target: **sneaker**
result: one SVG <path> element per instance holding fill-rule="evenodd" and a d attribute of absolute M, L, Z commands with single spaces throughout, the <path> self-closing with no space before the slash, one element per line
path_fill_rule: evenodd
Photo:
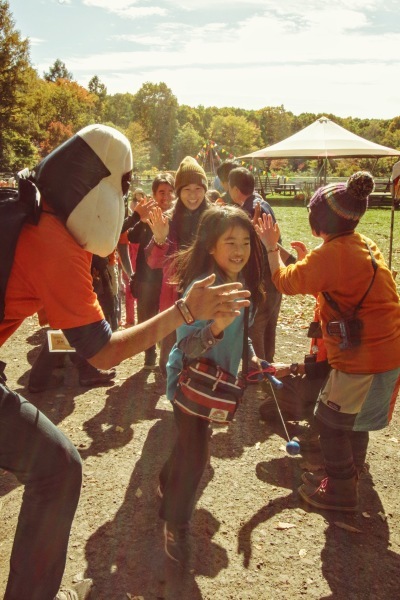
<path fill-rule="evenodd" d="M 116 369 L 105 370 L 101 370 L 93 367 L 90 370 L 85 368 L 84 371 L 79 373 L 79 383 L 81 386 L 88 387 L 107 384 L 116 376 Z"/>
<path fill-rule="evenodd" d="M 28 384 L 28 388 L 29 392 L 34 393 L 39 393 L 43 392 L 47 390 L 54 389 L 63 385 L 64 381 L 64 377 L 56 375 L 51 375 L 50 380 L 43 384 Z"/>
<path fill-rule="evenodd" d="M 188 564 L 190 556 L 189 537 L 189 523 L 175 525 L 167 521 L 164 526 L 164 536 L 165 544 L 164 549 L 167 556 L 182 566 L 184 566 Z"/>
<path fill-rule="evenodd" d="M 91 590 L 93 585 L 93 580 L 88 578 L 80 581 L 73 585 L 72 588 L 61 588 L 57 594 L 54 600 L 88 600 L 90 595 Z"/>

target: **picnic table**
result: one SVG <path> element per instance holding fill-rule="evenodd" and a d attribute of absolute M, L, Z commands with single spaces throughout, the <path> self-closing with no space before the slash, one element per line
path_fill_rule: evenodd
<path fill-rule="evenodd" d="M 289 195 L 295 195 L 299 190 L 298 186 L 296 184 L 292 183 L 283 183 L 278 185 L 276 188 L 276 191 L 284 195 L 288 194 Z"/>

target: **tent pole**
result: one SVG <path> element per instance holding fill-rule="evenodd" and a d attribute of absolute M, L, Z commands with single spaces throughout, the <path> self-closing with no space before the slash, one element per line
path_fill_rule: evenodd
<path fill-rule="evenodd" d="M 391 209 L 391 216 L 390 231 L 389 252 L 389 258 L 388 263 L 389 269 L 391 272 L 392 257 L 393 239 L 394 221 L 395 203 L 395 199 L 393 194 Z"/>

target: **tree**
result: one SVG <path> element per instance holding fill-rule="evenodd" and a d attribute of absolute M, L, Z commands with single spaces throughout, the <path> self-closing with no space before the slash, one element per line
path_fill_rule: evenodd
<path fill-rule="evenodd" d="M 59 122 L 51 122 L 49 125 L 46 138 L 41 145 L 42 156 L 46 156 L 55 148 L 71 137 L 73 133 L 71 126 L 66 126 Z"/>
<path fill-rule="evenodd" d="M 278 107 L 266 107 L 258 111 L 257 112 L 263 147 L 269 146 L 284 139 L 293 133 L 292 128 L 292 122 L 291 113 L 286 112 L 283 106 Z M 299 127 L 300 130 L 303 127 Z"/>
<path fill-rule="evenodd" d="M 111 96 L 107 96 L 104 103 L 103 112 L 103 119 L 108 122 L 113 124 L 118 127 L 123 128 L 127 128 L 132 121 L 134 121 L 133 103 L 134 97 L 131 93 L 126 93 L 122 94 L 120 93 Z"/>
<path fill-rule="evenodd" d="M 29 105 L 29 119 L 26 119 L 25 125 L 30 137 L 40 151 L 42 156 L 44 156 L 67 137 L 68 131 L 72 134 L 87 125 L 95 122 L 95 112 L 97 97 L 77 83 L 63 79 L 59 79 L 55 82 L 48 82 L 40 78 L 35 85 L 31 85 L 28 99 Z"/>
<path fill-rule="evenodd" d="M 65 63 L 60 60 L 61 59 L 56 59 L 52 67 L 50 67 L 49 71 L 44 73 L 43 77 L 47 81 L 51 82 L 55 82 L 59 79 L 65 79 L 71 81 L 74 79 L 72 73 L 67 70 Z"/>
<path fill-rule="evenodd" d="M 89 92 L 96 98 L 95 102 L 94 111 L 94 116 L 96 121 L 101 121 L 103 117 L 104 104 L 107 96 L 107 89 L 105 85 L 100 80 L 97 75 L 93 76 L 89 82 L 88 87 Z"/>
<path fill-rule="evenodd" d="M 89 82 L 88 87 L 89 92 L 96 95 L 101 99 L 103 100 L 106 98 L 107 94 L 107 90 L 106 85 L 102 83 L 97 75 L 94 75 Z"/>
<path fill-rule="evenodd" d="M 177 131 L 177 116 L 178 104 L 177 100 L 165 83 L 154 84 L 146 82 L 135 95 L 133 103 L 134 116 L 134 120 L 139 122 L 142 126 L 151 144 L 150 156 L 153 165 L 157 165 L 160 169 L 170 168 L 172 164 L 172 144 Z"/>
<path fill-rule="evenodd" d="M 177 116 L 179 127 L 182 127 L 188 123 L 190 123 L 195 130 L 200 133 L 202 126 L 201 118 L 196 108 L 191 107 L 187 105 L 180 105 L 177 112 Z"/>
<path fill-rule="evenodd" d="M 34 152 L 29 140 L 21 129 L 20 118 L 25 109 L 29 75 L 32 75 L 33 70 L 30 64 L 28 40 L 22 39 L 19 32 L 15 30 L 15 25 L 7 1 L 0 0 L 0 163 L 3 169 L 13 169 L 20 159 L 20 153 L 28 150 L 28 154 Z"/>
<path fill-rule="evenodd" d="M 150 144 L 146 139 L 146 135 L 142 126 L 136 122 L 131 122 L 128 127 L 124 132 L 131 144 L 133 161 L 133 172 L 140 172 L 151 167 L 150 154 Z"/>
<path fill-rule="evenodd" d="M 204 143 L 204 139 L 200 135 L 195 129 L 191 123 L 187 123 L 181 127 L 175 139 L 173 147 L 173 154 L 174 166 L 178 166 L 183 158 L 188 155 L 195 156 Z"/>
<path fill-rule="evenodd" d="M 228 116 L 216 116 L 212 121 L 209 131 L 209 136 L 220 145 L 224 145 L 226 150 L 237 156 L 256 150 L 260 144 L 260 131 L 253 123 L 249 123 L 244 116 L 237 116 L 232 115 Z"/>

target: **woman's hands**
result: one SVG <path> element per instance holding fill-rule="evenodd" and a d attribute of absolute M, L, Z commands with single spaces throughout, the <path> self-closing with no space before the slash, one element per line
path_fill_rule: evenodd
<path fill-rule="evenodd" d="M 148 217 L 149 219 L 150 212 L 153 208 L 157 206 L 156 202 L 151 198 L 147 199 L 143 198 L 135 205 L 134 211 L 139 215 L 141 222 L 148 222 Z"/>
<path fill-rule="evenodd" d="M 150 211 L 148 221 L 147 221 L 152 231 L 155 243 L 159 245 L 164 244 L 168 236 L 169 230 L 169 219 L 165 216 L 160 208 L 156 206 Z"/>

